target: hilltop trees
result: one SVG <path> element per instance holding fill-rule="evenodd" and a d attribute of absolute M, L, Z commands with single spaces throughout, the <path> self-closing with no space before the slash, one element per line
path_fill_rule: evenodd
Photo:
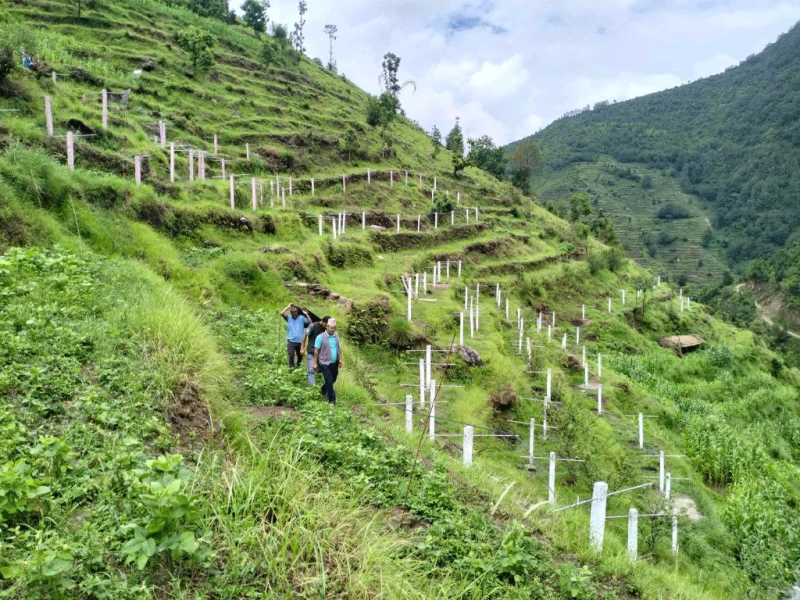
<path fill-rule="evenodd" d="M 267 10 L 270 6 L 269 0 L 246 0 L 242 5 L 243 15 L 243 19 L 247 25 L 253 29 L 257 33 L 265 33 L 266 27 L 268 21 Z"/>
<path fill-rule="evenodd" d="M 460 125 L 460 117 L 456 117 L 456 121 L 453 127 L 446 137 L 445 142 L 445 147 L 452 152 L 455 156 L 464 157 L 464 139 L 463 132 Z"/>
<path fill-rule="evenodd" d="M 208 70 L 214 63 L 214 59 L 210 49 L 215 45 L 216 39 L 212 34 L 196 27 L 190 27 L 188 30 L 179 32 L 176 37 L 177 44 L 189 53 L 193 70 L 197 72 L 202 72 Z"/>
<path fill-rule="evenodd" d="M 336 40 L 336 36 L 338 32 L 337 26 L 332 24 L 328 24 L 324 27 L 324 31 L 328 36 L 330 41 L 329 60 L 327 68 L 332 71 L 337 71 L 336 64 L 333 57 L 333 41 Z"/>
<path fill-rule="evenodd" d="M 304 34 L 303 30 L 306 21 L 304 16 L 307 11 L 307 4 L 305 0 L 300 0 L 298 5 L 299 13 L 299 22 L 295 23 L 293 32 L 290 37 L 293 46 L 296 51 L 301 54 L 305 52 L 304 39 Z"/>
<path fill-rule="evenodd" d="M 432 155 L 435 159 L 439 152 L 442 147 L 442 136 L 440 131 L 435 124 L 429 135 L 433 148 Z"/>
<path fill-rule="evenodd" d="M 477 139 L 468 139 L 469 150 L 468 157 L 468 162 L 481 169 L 489 173 L 498 179 L 502 179 L 505 173 L 507 162 L 503 150 L 497 147 L 490 136 L 485 135 Z"/>
<path fill-rule="evenodd" d="M 401 58 L 391 52 L 384 55 L 382 66 L 382 72 L 379 76 L 379 82 L 384 86 L 385 92 L 392 96 L 395 101 L 396 106 L 396 110 L 402 110 L 399 98 L 399 94 L 405 87 L 409 85 L 413 86 L 416 92 L 416 84 L 412 79 L 400 84 L 398 74 Z"/>
<path fill-rule="evenodd" d="M 527 193 L 529 189 L 531 176 L 542 166 L 542 154 L 535 142 L 531 139 L 521 140 L 510 158 L 512 183 L 523 192 Z"/>

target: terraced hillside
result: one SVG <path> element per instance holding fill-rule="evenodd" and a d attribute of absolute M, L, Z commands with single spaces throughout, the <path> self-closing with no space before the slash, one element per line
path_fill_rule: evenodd
<path fill-rule="evenodd" d="M 432 160 L 426 134 L 399 115 L 384 134 L 364 124 L 367 95 L 306 59 L 265 69 L 256 65 L 261 43 L 246 32 L 153 2 L 122 0 L 75 21 L 69 4 L 24 2 L 11 6 L 6 27 L 63 78 L 12 73 L 0 137 L 0 392 L 5 442 L 0 446 L 1 592 L 18 598 L 710 598 L 773 597 L 793 583 L 798 557 L 798 385 L 800 377 L 750 333 L 728 326 L 624 258 L 502 183 L 471 167 L 454 179 L 447 151 Z M 307 371 L 286 367 L 283 323 L 276 312 L 292 301 L 338 318 L 345 357 L 334 410 L 307 383 Z M 193 26 L 216 33 L 215 65 L 204 79 L 187 76 L 185 58 L 172 46 L 175 34 Z M 125 111 L 113 109 L 104 131 L 98 92 L 133 88 Z M 701 350 L 680 357 L 657 340 L 678 334 L 697 334 L 705 340 Z M 351 161 L 336 139 L 347 129 L 356 130 L 362 151 Z M 639 509 L 636 561 L 628 550 L 629 509 Z M 65 132 L 93 135 L 76 139 L 74 171 L 67 164 Z M 589 535 L 591 510 L 605 525 L 603 541 Z M 52 98 L 55 136 L 46 135 L 45 96 Z M 156 67 L 131 80 L 128 73 L 150 59 Z M 170 152 L 175 152 L 175 182 L 170 181 Z M 207 168 L 205 181 L 198 170 L 201 151 Z M 163 146 L 158 121 L 167 122 Z"/>
<path fill-rule="evenodd" d="M 720 282 L 726 267 L 718 255 L 718 245 L 714 241 L 709 212 L 697 198 L 683 193 L 676 180 L 662 171 L 639 166 L 622 165 L 609 157 L 597 163 L 578 163 L 533 182 L 542 203 L 550 202 L 566 211 L 569 198 L 584 191 L 589 194 L 593 206 L 604 211 L 614 224 L 615 230 L 626 252 L 641 266 L 669 276 L 674 283 L 683 275 L 690 282 L 701 284 L 715 284 Z M 689 217 L 674 220 L 658 219 L 658 211 L 669 204 L 685 209 Z M 643 188 L 642 179 L 647 176 L 649 183 Z"/>

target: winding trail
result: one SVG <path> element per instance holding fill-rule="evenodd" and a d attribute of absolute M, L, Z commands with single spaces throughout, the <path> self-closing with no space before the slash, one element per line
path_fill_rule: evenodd
<path fill-rule="evenodd" d="M 765 313 L 762 305 L 755 301 L 755 306 L 758 312 L 762 319 L 767 325 L 772 326 L 774 325 L 774 321 L 767 315 Z M 796 339 L 800 339 L 800 335 L 792 331 L 787 329 L 786 331 L 788 335 Z M 734 289 L 739 294 L 741 290 L 747 283 L 741 283 L 736 285 Z"/>

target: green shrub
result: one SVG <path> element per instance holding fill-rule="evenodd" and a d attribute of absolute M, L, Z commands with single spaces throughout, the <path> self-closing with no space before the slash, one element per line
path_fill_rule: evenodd
<path fill-rule="evenodd" d="M 43 150 L 26 148 L 19 144 L 14 144 L 7 149 L 0 159 L 0 177 L 9 184 L 17 198 L 44 208 L 58 208 L 65 204 L 72 192 L 70 177 L 67 169 L 56 164 Z"/>
<path fill-rule="evenodd" d="M 405 317 L 398 316 L 394 316 L 391 320 L 388 327 L 387 340 L 390 347 L 400 351 L 410 349 L 421 344 L 423 337 Z"/>
<path fill-rule="evenodd" d="M 354 344 L 367 345 L 382 345 L 386 343 L 388 335 L 388 303 L 385 298 L 380 297 L 364 304 L 362 308 L 354 304 L 352 307 L 345 331 L 349 341 Z"/>
<path fill-rule="evenodd" d="M 335 242 L 328 242 L 325 247 L 325 253 L 328 263 L 332 266 L 338 268 L 369 266 L 373 265 L 373 254 L 370 248 L 354 244 Z"/>

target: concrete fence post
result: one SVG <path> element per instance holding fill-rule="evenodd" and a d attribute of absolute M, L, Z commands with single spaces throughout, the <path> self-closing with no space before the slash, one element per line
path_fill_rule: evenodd
<path fill-rule="evenodd" d="M 586 320 L 585 311 L 585 304 L 582 304 L 582 320 L 584 321 Z"/>
<path fill-rule="evenodd" d="M 74 142 L 73 133 L 69 130 L 66 135 L 67 157 L 67 161 L 68 167 L 73 171 L 75 167 L 74 148 Z"/>
<path fill-rule="evenodd" d="M 671 474 L 672 473 L 668 472 L 665 477 L 665 498 L 668 502 L 670 500 L 671 492 Z"/>
<path fill-rule="evenodd" d="M 673 508 L 672 521 L 672 531 L 671 548 L 673 556 L 677 556 L 679 551 L 678 538 L 678 522 L 677 509 Z"/>
<path fill-rule="evenodd" d="M 535 447 L 535 419 L 531 417 L 529 427 L 529 452 L 528 456 L 529 460 L 529 468 L 532 469 L 534 465 Z"/>
<path fill-rule="evenodd" d="M 425 375 L 426 387 L 429 387 L 431 382 L 431 364 L 432 346 L 427 344 L 426 349 L 426 357 L 425 355 L 426 368 Z"/>
<path fill-rule="evenodd" d="M 543 421 L 542 425 L 543 431 L 543 440 L 547 441 L 547 415 L 546 410 L 543 415 Z"/>
<path fill-rule="evenodd" d="M 281 199 L 282 207 L 285 208 L 286 206 L 286 188 L 281 187 Z"/>
<path fill-rule="evenodd" d="M 425 403 L 426 380 L 425 377 L 425 360 L 420 358 L 419 365 L 419 397 L 420 407 L 424 409 Z"/>
<path fill-rule="evenodd" d="M 160 144 L 162 148 L 166 148 L 166 138 L 167 140 L 166 131 L 166 123 L 159 121 Z"/>
<path fill-rule="evenodd" d="M 436 212 L 435 214 L 434 212 L 435 229 L 438 229 L 438 212 Z"/>
<path fill-rule="evenodd" d="M 545 402 L 545 406 L 549 404 L 551 398 L 552 384 L 552 369 L 548 368 L 546 372 L 546 385 Z"/>
<path fill-rule="evenodd" d="M 629 511 L 628 526 L 627 549 L 628 556 L 631 561 L 636 561 L 638 556 L 638 510 L 635 508 L 630 508 Z"/>
<path fill-rule="evenodd" d="M 548 489 L 548 502 L 551 504 L 555 504 L 556 496 L 555 492 L 556 470 L 556 456 L 555 452 L 549 452 L 549 466 Z"/>
<path fill-rule="evenodd" d="M 54 135 L 54 131 L 53 118 L 51 96 L 45 96 L 44 99 L 45 106 L 46 128 L 47 135 L 52 136 Z"/>
<path fill-rule="evenodd" d="M 597 375 L 599 381 L 602 375 L 602 357 L 599 353 L 597 356 Z"/>
<path fill-rule="evenodd" d="M 189 179 L 190 181 L 194 181 L 194 151 L 193 149 L 189 149 Z"/>
<path fill-rule="evenodd" d="M 426 295 L 427 293 L 427 271 L 423 271 L 423 294 Z"/>
<path fill-rule="evenodd" d="M 417 225 L 417 232 L 420 232 L 421 226 L 421 215 L 418 214 Z"/>
<path fill-rule="evenodd" d="M 411 394 L 407 394 L 405 402 L 405 429 L 407 434 L 411 434 L 413 431 L 413 397 Z"/>
<path fill-rule="evenodd" d="M 291 176 L 289 179 L 289 195 L 292 196 L 293 194 L 293 180 Z"/>
<path fill-rule="evenodd" d="M 473 461 L 473 426 L 469 425 L 464 426 L 463 441 L 463 465 L 467 467 L 471 466 Z"/>
<path fill-rule="evenodd" d="M 311 187 L 312 197 L 315 196 L 315 181 L 312 177 L 311 182 Z"/>
<path fill-rule="evenodd" d="M 451 226 L 454 226 L 454 210 L 451 210 Z"/>
<path fill-rule="evenodd" d="M 458 262 L 458 278 L 462 278 L 461 277 L 462 262 L 460 259 Z"/>
<path fill-rule="evenodd" d="M 420 275 L 419 273 L 415 273 L 415 297 L 419 299 L 419 291 Z"/>
<path fill-rule="evenodd" d="M 554 312 L 552 312 L 552 322 L 551 324 L 554 329 L 556 326 L 556 313 Z"/>
<path fill-rule="evenodd" d="M 582 363 L 584 366 L 588 364 L 586 358 L 586 348 L 585 343 L 582 347 Z"/>
<path fill-rule="evenodd" d="M 464 347 L 464 312 L 459 312 L 459 347 Z"/>
<path fill-rule="evenodd" d="M 438 177 L 434 176 L 434 180 L 433 187 L 434 190 L 437 190 L 437 178 Z"/>
<path fill-rule="evenodd" d="M 134 159 L 135 181 L 137 185 L 141 184 L 141 156 L 135 156 Z"/>
<path fill-rule="evenodd" d="M 343 193 L 346 193 L 346 176 L 344 173 L 342 176 L 342 179 Z"/>
<path fill-rule="evenodd" d="M 588 365 L 584 365 L 584 386 L 587 390 L 588 389 L 589 381 L 589 370 Z"/>
<path fill-rule="evenodd" d="M 580 327 L 576 327 L 576 346 L 580 345 Z"/>
<path fill-rule="evenodd" d="M 405 171 L 405 186 L 408 186 L 408 171 Z"/>
<path fill-rule="evenodd" d="M 479 219 L 479 209 L 476 205 L 475 210 L 475 222 L 477 223 Z"/>
<path fill-rule="evenodd" d="M 332 237 L 334 241 L 337 239 L 337 221 L 336 217 L 331 219 L 332 223 Z"/>
<path fill-rule="evenodd" d="M 450 260 L 449 257 L 446 261 L 446 279 L 448 279 L 449 281 L 450 275 Z"/>
<path fill-rule="evenodd" d="M 598 385 L 597 396 L 598 411 L 598 415 L 602 414 L 602 385 Z"/>
<path fill-rule="evenodd" d="M 229 183 L 230 205 L 231 209 L 235 209 L 235 189 L 234 176 L 230 175 Z"/>
<path fill-rule="evenodd" d="M 561 346 L 563 350 L 566 350 L 567 348 L 567 335 L 568 334 L 564 333 L 562 339 L 562 341 Z"/>
<path fill-rule="evenodd" d="M 509 302 L 508 298 L 506 298 L 505 303 L 505 316 L 506 320 L 509 320 Z"/>
<path fill-rule="evenodd" d="M 175 182 L 175 160 L 174 143 L 170 143 L 170 154 L 169 158 L 170 170 L 170 182 L 173 183 Z M 223 171 L 222 177 L 225 178 L 224 171 L 224 166 Z"/>
<path fill-rule="evenodd" d="M 396 231 L 398 233 L 400 233 L 400 216 L 401 215 L 397 214 L 397 218 Z"/>
<path fill-rule="evenodd" d="M 213 138 L 213 142 L 214 154 L 218 156 L 218 138 L 217 134 L 214 134 Z"/>
<path fill-rule="evenodd" d="M 550 342 L 552 337 L 552 328 L 549 324 L 547 327 L 547 341 Z"/>
<path fill-rule="evenodd" d="M 624 289 L 621 290 L 622 298 L 622 303 L 623 307 L 625 305 L 626 295 L 626 290 Z"/>
<path fill-rule="evenodd" d="M 323 236 L 323 216 L 319 214 L 318 219 L 318 228 L 319 236 Z"/>
<path fill-rule="evenodd" d="M 665 490 L 665 460 L 664 451 L 659 451 L 659 491 L 663 493 Z"/>
<path fill-rule="evenodd" d="M 368 185 L 371 185 L 371 168 L 370 170 L 368 167 L 367 172 Z"/>
<path fill-rule="evenodd" d="M 469 209 L 465 209 L 465 212 L 466 224 L 469 224 Z"/>
<path fill-rule="evenodd" d="M 595 482 L 592 497 L 590 517 L 590 549 L 598 553 L 602 551 L 604 538 L 608 485 L 606 482 Z"/>
<path fill-rule="evenodd" d="M 430 404 L 430 411 L 429 434 L 430 438 L 432 441 L 435 437 L 435 409 L 436 381 L 431 379 L 430 386 L 429 394 Z"/>
<path fill-rule="evenodd" d="M 198 158 L 198 173 L 200 181 L 205 181 L 205 157 L 203 151 L 199 151 Z"/>
<path fill-rule="evenodd" d="M 608 308 L 608 314 L 611 314 L 612 312 L 611 299 L 610 296 L 607 300 Z"/>
<path fill-rule="evenodd" d="M 248 143 L 245 144 L 246 148 L 246 160 L 250 161 L 250 144 Z"/>
<path fill-rule="evenodd" d="M 106 89 L 103 89 L 101 93 L 102 99 L 102 128 L 107 131 L 108 128 L 108 93 Z"/>
<path fill-rule="evenodd" d="M 644 450 L 644 428 L 643 426 L 644 422 L 644 418 L 642 413 L 638 413 L 638 424 L 639 444 L 639 448 Z"/>
<path fill-rule="evenodd" d="M 413 291 L 411 283 L 411 279 L 409 276 L 407 286 L 407 318 L 410 324 L 412 320 L 412 301 Z"/>
<path fill-rule="evenodd" d="M 393 187 L 393 183 L 394 181 L 393 176 L 393 172 L 394 171 L 390 170 L 390 186 Z"/>
<path fill-rule="evenodd" d="M 252 209 L 254 212 L 257 208 L 257 196 L 256 179 L 251 177 L 251 195 Z"/>
<path fill-rule="evenodd" d="M 457 205 L 460 205 L 460 201 L 461 193 L 459 192 L 457 192 Z"/>
<path fill-rule="evenodd" d="M 470 334 L 470 339 L 474 339 L 475 322 L 474 315 L 474 297 L 470 297 L 469 302 L 469 312 Z"/>

